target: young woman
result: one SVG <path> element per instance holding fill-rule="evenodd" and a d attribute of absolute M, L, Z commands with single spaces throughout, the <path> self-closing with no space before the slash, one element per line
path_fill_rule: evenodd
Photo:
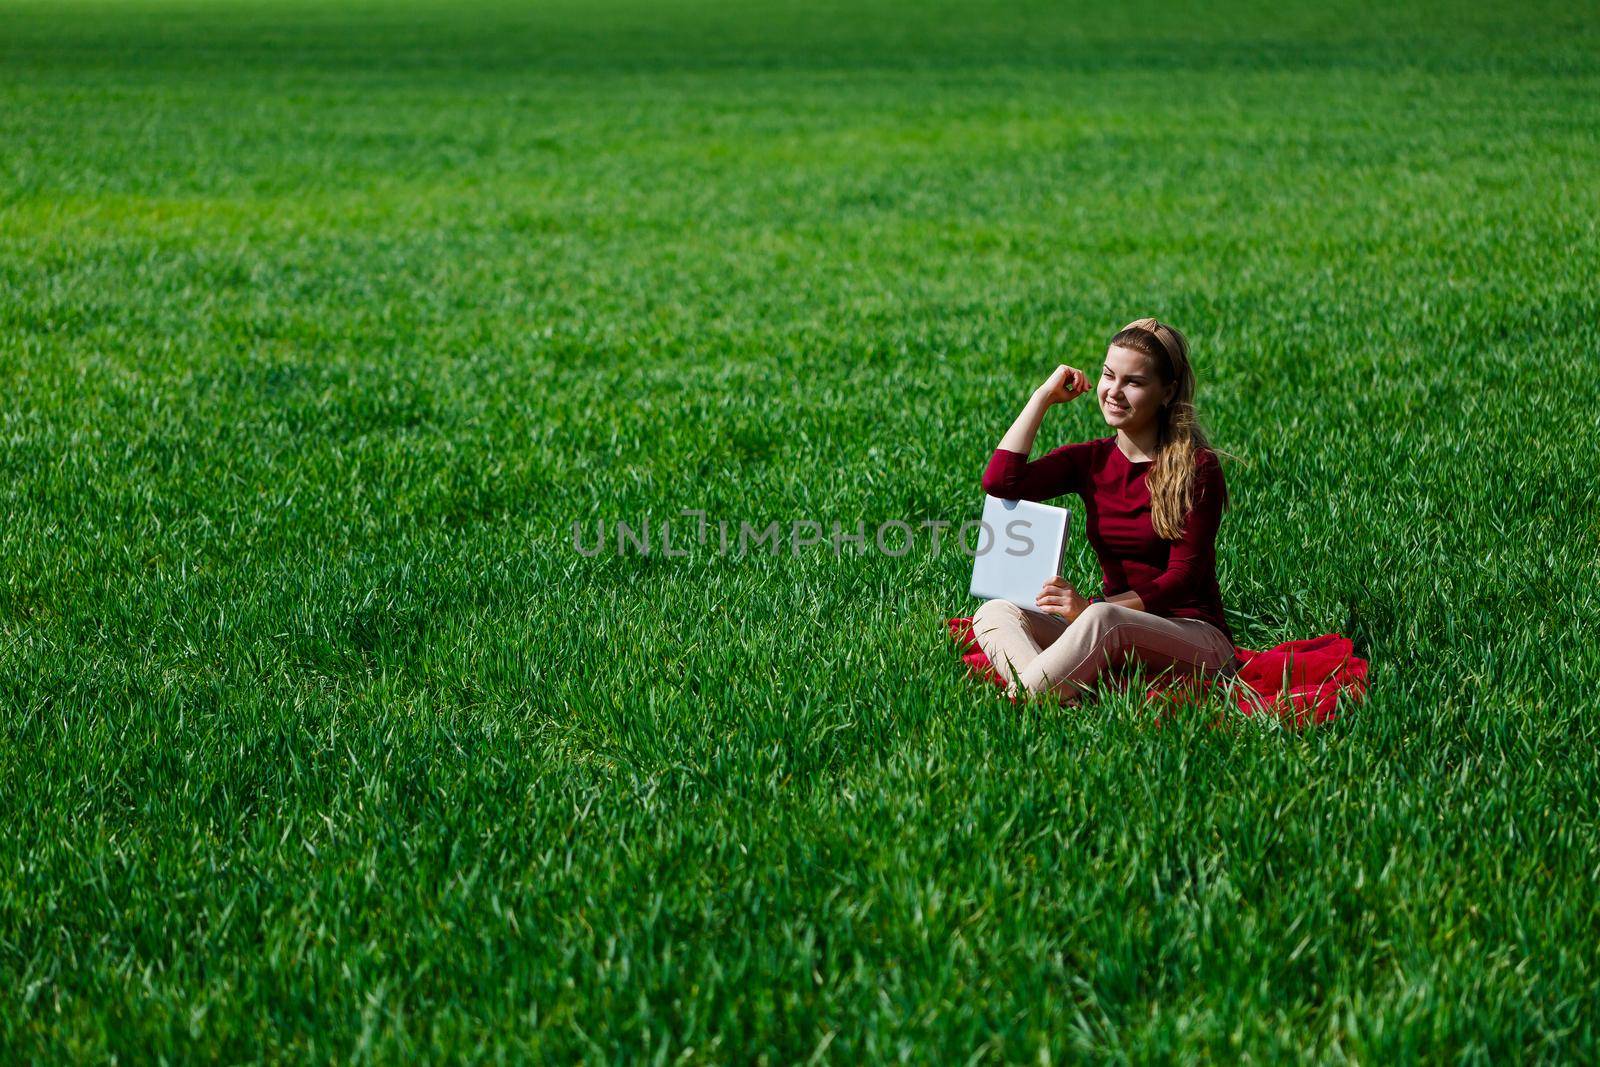
<path fill-rule="evenodd" d="M 1113 436 L 1059 447 L 1030 462 L 1028 458 L 1044 413 L 1054 404 L 1070 402 L 1091 389 L 1085 373 L 1063 364 L 1037 389 L 994 452 L 981 482 L 985 493 L 1002 498 L 1041 501 L 1072 492 L 1083 498 L 1086 534 L 1104 571 L 1102 593 L 1086 599 L 1062 577 L 1052 578 L 1036 597 L 1037 615 L 1003 599 L 986 601 L 973 618 L 973 635 L 1011 692 L 1051 692 L 1072 703 L 1093 687 L 1102 670 L 1137 658 L 1151 673 L 1232 671 L 1235 655 L 1214 571 L 1214 542 L 1228 495 L 1219 463 L 1198 424 L 1194 403 L 1195 382 L 1184 336 L 1169 325 L 1147 317 L 1129 324 L 1112 337 L 1096 389 L 1100 409 Z"/>

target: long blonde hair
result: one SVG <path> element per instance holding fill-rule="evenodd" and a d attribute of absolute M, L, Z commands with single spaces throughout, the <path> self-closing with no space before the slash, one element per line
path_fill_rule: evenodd
<path fill-rule="evenodd" d="M 1182 538 L 1184 518 L 1193 506 L 1197 453 L 1213 450 L 1199 422 L 1194 402 L 1195 379 L 1188 357 L 1188 342 L 1180 331 L 1154 318 L 1143 318 L 1128 324 L 1111 339 L 1110 346 L 1132 349 L 1147 354 L 1164 382 L 1176 384 L 1172 397 L 1158 413 L 1158 437 L 1155 457 L 1146 482 L 1151 498 L 1152 523 L 1157 534 L 1168 541 Z M 1228 507 L 1228 495 L 1224 485 L 1221 506 Z"/>

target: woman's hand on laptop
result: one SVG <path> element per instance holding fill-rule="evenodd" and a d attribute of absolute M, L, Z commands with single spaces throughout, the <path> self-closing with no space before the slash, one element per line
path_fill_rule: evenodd
<path fill-rule="evenodd" d="M 1036 604 L 1041 612 L 1061 616 L 1069 622 L 1074 621 L 1087 605 L 1086 601 L 1069 582 L 1058 575 L 1048 580 L 1036 599 Z"/>
<path fill-rule="evenodd" d="M 1087 377 L 1081 370 L 1065 365 L 1060 365 L 1036 391 L 1035 396 L 1045 401 L 1046 405 L 1068 402 L 1088 391 L 1090 387 Z"/>

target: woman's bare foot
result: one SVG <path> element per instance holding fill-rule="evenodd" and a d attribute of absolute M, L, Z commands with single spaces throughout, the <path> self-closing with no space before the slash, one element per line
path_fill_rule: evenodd
<path fill-rule="evenodd" d="M 1069 683 L 1063 683 L 1051 692 L 1063 707 L 1077 707 L 1082 705 L 1089 695 L 1088 691 Z M 1014 703 L 1026 700 L 1032 695 L 1032 691 L 1021 688 L 1015 680 L 1006 685 L 1004 693 L 1007 698 Z"/>

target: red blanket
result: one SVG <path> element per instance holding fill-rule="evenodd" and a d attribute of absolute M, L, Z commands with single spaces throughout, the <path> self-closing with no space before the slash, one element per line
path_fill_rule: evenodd
<path fill-rule="evenodd" d="M 1368 665 L 1364 659 L 1354 656 L 1352 642 L 1337 634 L 1326 634 L 1319 637 L 1285 642 L 1263 652 L 1234 648 L 1241 663 L 1231 690 L 1238 707 L 1247 714 L 1262 712 L 1277 716 L 1289 725 L 1320 724 L 1334 720 L 1341 693 L 1357 701 L 1365 694 Z M 1004 688 L 1005 684 L 973 637 L 970 618 L 951 618 L 946 625 L 970 671 Z M 1224 679 L 1213 677 L 1162 682 L 1148 689 L 1146 699 L 1170 703 L 1196 699 L 1212 686 L 1227 685 Z"/>

